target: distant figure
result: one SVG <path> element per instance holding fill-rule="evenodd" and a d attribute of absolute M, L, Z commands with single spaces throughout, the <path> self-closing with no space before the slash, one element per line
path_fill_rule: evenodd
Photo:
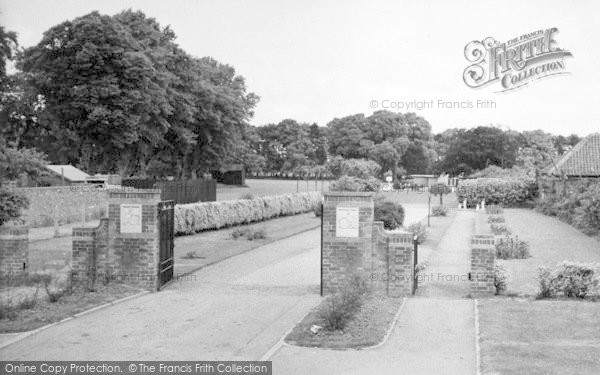
<path fill-rule="evenodd" d="M 462 209 L 467 209 L 467 201 L 465 198 L 462 203 Z"/>
<path fill-rule="evenodd" d="M 481 209 L 484 210 L 485 210 L 485 199 L 483 199 L 481 203 Z"/>
<path fill-rule="evenodd" d="M 479 202 L 476 206 L 476 211 L 479 211 L 480 210 L 480 206 Z"/>

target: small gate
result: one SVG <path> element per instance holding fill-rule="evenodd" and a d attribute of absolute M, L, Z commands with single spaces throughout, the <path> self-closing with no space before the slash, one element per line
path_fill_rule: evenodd
<path fill-rule="evenodd" d="M 174 210 L 175 202 L 171 200 L 172 201 L 163 201 L 158 204 L 159 241 L 159 269 L 158 273 L 159 283 L 158 288 L 159 290 L 173 280 L 174 274 Z"/>

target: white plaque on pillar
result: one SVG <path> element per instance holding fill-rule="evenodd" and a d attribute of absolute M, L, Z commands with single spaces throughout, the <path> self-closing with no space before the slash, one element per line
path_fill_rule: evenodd
<path fill-rule="evenodd" d="M 120 204 L 120 233 L 142 233 L 142 205 L 138 204 Z"/>
<path fill-rule="evenodd" d="M 339 207 L 339 205 L 336 209 L 336 237 L 359 237 L 359 207 Z"/>

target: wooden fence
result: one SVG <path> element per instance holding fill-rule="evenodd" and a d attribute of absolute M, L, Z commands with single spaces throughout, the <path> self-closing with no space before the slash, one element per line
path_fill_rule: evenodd
<path fill-rule="evenodd" d="M 172 200 L 180 204 L 187 203 L 191 203 L 203 201 L 216 201 L 216 181 L 212 179 L 200 179 L 172 181 L 166 181 L 151 179 L 142 179 L 130 178 L 122 180 L 122 186 L 127 186 L 139 189 L 146 189 L 157 188 L 161 190 L 161 200 Z"/>

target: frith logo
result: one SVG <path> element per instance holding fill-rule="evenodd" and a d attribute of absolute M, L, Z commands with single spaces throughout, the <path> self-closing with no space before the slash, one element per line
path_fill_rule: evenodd
<path fill-rule="evenodd" d="M 473 41 L 466 45 L 464 52 L 466 59 L 473 64 L 466 68 L 463 74 L 464 81 L 469 87 L 478 88 L 498 81 L 502 88 L 499 92 L 511 90 L 524 86 L 535 80 L 555 75 L 566 74 L 564 58 L 573 56 L 570 51 L 558 48 L 554 36 L 558 31 L 557 27 L 544 30 L 540 30 L 512 39 L 502 44 L 490 36 L 481 41 Z"/>

